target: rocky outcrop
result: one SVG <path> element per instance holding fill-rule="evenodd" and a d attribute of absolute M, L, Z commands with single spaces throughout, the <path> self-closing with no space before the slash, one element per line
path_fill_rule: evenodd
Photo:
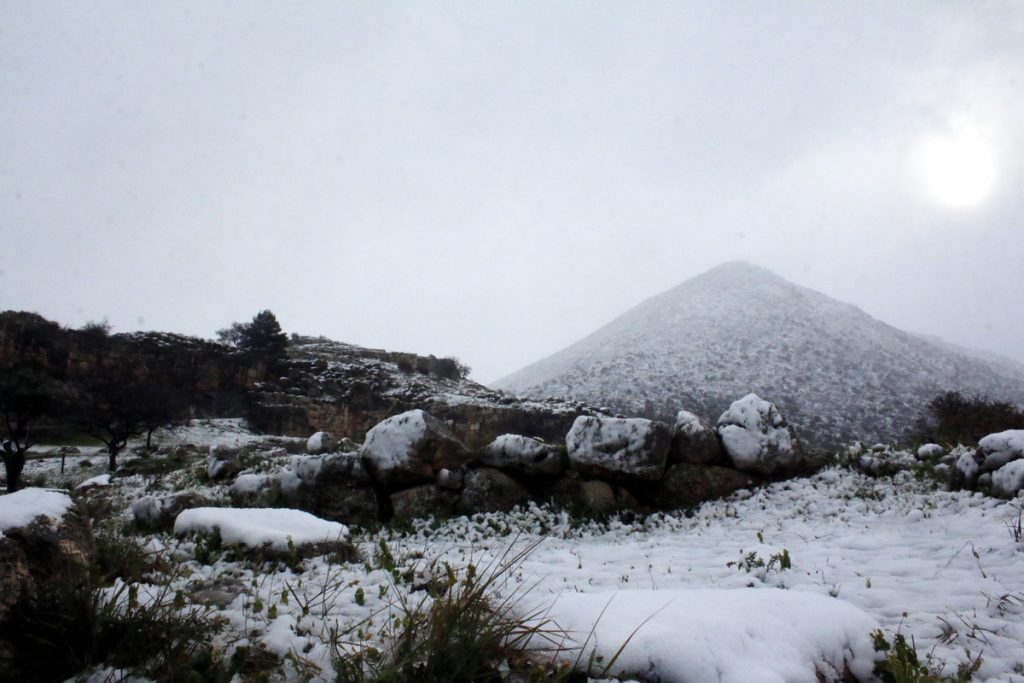
<path fill-rule="evenodd" d="M 566 437 L 568 459 L 572 468 L 586 474 L 614 479 L 657 480 L 664 473 L 672 435 L 670 428 L 663 423 L 640 418 L 581 417 L 577 418 Z"/>
<path fill-rule="evenodd" d="M 767 475 L 795 471 L 806 464 L 803 450 L 792 428 L 774 404 L 751 393 L 736 401 L 718 419 L 718 431 L 724 449 L 736 469 Z"/>

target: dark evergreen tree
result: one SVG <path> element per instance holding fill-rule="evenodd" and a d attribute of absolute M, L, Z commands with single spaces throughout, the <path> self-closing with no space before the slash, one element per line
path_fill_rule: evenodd
<path fill-rule="evenodd" d="M 276 317 L 270 310 L 263 310 L 256 314 L 250 323 L 232 323 L 231 327 L 218 331 L 217 335 L 219 340 L 243 351 L 259 357 L 272 364 L 276 364 L 285 358 L 289 342 Z"/>

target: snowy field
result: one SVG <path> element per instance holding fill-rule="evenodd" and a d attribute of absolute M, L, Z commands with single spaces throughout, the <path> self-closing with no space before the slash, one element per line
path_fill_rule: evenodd
<path fill-rule="evenodd" d="M 952 676 L 960 665 L 981 659 L 973 681 L 1024 683 L 1024 547 L 1012 534 L 1022 501 L 1004 501 L 965 492 L 944 492 L 905 473 L 875 480 L 839 467 L 809 477 L 742 492 L 687 513 L 657 514 L 631 521 L 583 522 L 543 507 L 440 521 L 422 519 L 409 528 L 350 529 L 365 562 L 347 563 L 320 556 L 274 566 L 241 560 L 231 553 L 212 556 L 188 535 L 140 534 L 137 539 L 177 567 L 170 582 L 194 600 L 212 600 L 230 625 L 219 637 L 225 651 L 254 642 L 289 660 L 290 677 L 319 674 L 329 679 L 332 646 L 348 651 L 377 639 L 399 592 L 416 602 L 426 597 L 421 587 L 448 564 L 462 573 L 471 563 L 481 569 L 510 549 L 533 548 L 498 584 L 498 594 L 520 596 L 522 609 L 541 608 L 572 639 L 606 663 L 627 639 L 628 645 L 607 675 L 640 675 L 653 668 L 667 681 L 802 681 L 813 675 L 815 662 L 851 658 L 855 672 L 871 671 L 870 632 L 878 625 L 889 639 L 901 632 L 934 667 Z M 191 488 L 224 501 L 225 488 L 201 486 L 187 470 L 157 477 L 116 477 L 86 494 L 111 500 L 118 519 L 129 521 L 131 500 L 163 488 Z M 101 471 L 102 458 L 90 457 L 96 468 L 70 465 L 64 479 L 55 471 L 60 459 L 31 460 L 25 476 L 46 475 L 52 484 L 73 485 Z M 246 439 L 240 428 L 222 433 L 207 425 L 206 441 Z M 579 650 L 562 655 L 575 662 Z"/>

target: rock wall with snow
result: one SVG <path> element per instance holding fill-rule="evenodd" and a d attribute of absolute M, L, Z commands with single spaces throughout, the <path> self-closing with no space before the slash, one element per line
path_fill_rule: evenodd
<path fill-rule="evenodd" d="M 533 435 L 501 434 L 483 448 L 471 448 L 458 439 L 443 422 L 420 408 L 384 419 L 368 431 L 361 447 L 321 431 L 306 441 L 307 455 L 290 455 L 272 443 L 256 443 L 248 450 L 220 445 L 210 449 L 208 472 L 212 480 L 227 482 L 232 505 L 243 508 L 290 507 L 305 510 L 326 519 L 348 522 L 507 510 L 530 501 L 549 502 L 595 514 L 687 507 L 766 481 L 812 470 L 817 465 L 804 454 L 794 433 L 773 404 L 752 394 L 734 403 L 721 422 L 718 430 L 682 411 L 676 425 L 639 418 L 579 416 L 563 438 L 551 443 Z M 132 507 L 139 525 L 163 529 L 182 508 L 180 496 L 144 497 Z M 737 426 L 728 416 L 740 414 L 745 446 L 740 453 L 723 446 L 724 434 Z M 322 453 L 327 442 L 350 450 L 344 452 Z M 780 429 L 789 440 L 781 444 Z"/>

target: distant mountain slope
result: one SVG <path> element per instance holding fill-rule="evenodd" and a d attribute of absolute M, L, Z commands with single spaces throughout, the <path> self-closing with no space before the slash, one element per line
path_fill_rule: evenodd
<path fill-rule="evenodd" d="M 527 396 L 561 396 L 610 406 L 621 411 L 668 417 L 681 407 L 714 418 L 733 400 L 752 391 L 779 404 L 805 438 L 822 446 L 856 439 L 888 440 L 904 434 L 929 400 L 942 391 L 954 389 L 1012 401 L 1024 401 L 1024 371 L 1017 364 L 993 360 L 899 330 L 872 318 L 854 306 L 791 283 L 759 266 L 731 261 L 643 302 L 586 338 L 495 383 L 497 388 Z"/>

